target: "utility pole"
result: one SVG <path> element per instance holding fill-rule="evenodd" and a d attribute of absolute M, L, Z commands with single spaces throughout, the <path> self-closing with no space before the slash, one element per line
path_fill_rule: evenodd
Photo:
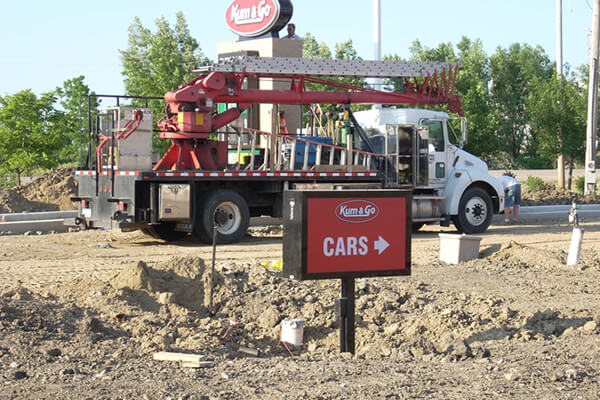
<path fill-rule="evenodd" d="M 381 7 L 380 0 L 373 0 L 373 32 L 374 54 L 374 60 L 381 61 Z M 377 77 L 374 81 L 375 90 L 382 90 L 382 79 Z"/>
<path fill-rule="evenodd" d="M 600 0 L 594 0 L 593 14 L 591 54 L 589 62 L 588 112 L 586 138 L 585 184 L 585 194 L 595 194 L 596 186 L 596 171 L 595 167 L 596 149 L 597 127 L 598 103 L 598 67 L 599 45 L 600 17 Z"/>
<path fill-rule="evenodd" d="M 557 79 L 561 80 L 562 78 L 562 39 L 562 0 L 557 0 L 556 4 L 556 65 Z M 564 162 L 564 158 L 561 150 L 557 160 L 558 187 L 561 189 L 565 189 Z M 559 141 L 562 141 L 561 129 L 560 124 L 557 127 Z"/>
<path fill-rule="evenodd" d="M 380 0 L 373 0 L 373 32 L 374 54 L 374 60 L 381 61 L 381 7 Z M 383 90 L 383 82 L 381 78 L 375 78 L 373 81 L 373 85 L 376 90 Z M 377 104 L 372 107 L 379 109 L 382 108 L 382 104 Z"/>

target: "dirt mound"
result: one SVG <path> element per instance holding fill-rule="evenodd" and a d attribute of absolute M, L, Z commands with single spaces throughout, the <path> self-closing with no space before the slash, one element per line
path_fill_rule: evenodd
<path fill-rule="evenodd" d="M 540 249 L 533 247 L 520 244 L 512 240 L 499 245 L 491 246 L 482 250 L 480 254 L 480 258 L 465 263 L 466 268 L 483 269 L 494 271 L 519 270 L 532 270 L 549 271 L 572 270 L 574 267 L 567 267 L 566 262 L 569 254 L 564 250 L 560 250 Z M 600 258 L 595 251 L 588 249 L 583 249 L 580 256 L 580 262 L 579 269 L 593 268 L 600 271 Z"/>
<path fill-rule="evenodd" d="M 230 263 L 217 266 L 214 279 L 214 311 L 208 309 L 210 272 L 201 258 L 193 257 L 179 257 L 151 266 L 141 261 L 124 267 L 122 271 L 107 282 L 87 278 L 74 280 L 50 290 L 52 294 L 86 308 L 108 328 L 125 331 L 136 345 L 123 350 L 135 355 L 161 350 L 200 352 L 214 357 L 234 353 L 243 347 L 255 349 L 262 354 L 285 354 L 285 350 L 277 345 L 281 320 L 285 318 L 303 318 L 305 322 L 305 347 L 312 356 L 323 357 L 338 353 L 339 340 L 334 307 L 335 300 L 339 295 L 339 283 L 318 281 L 298 282 L 282 277 L 279 271 L 266 268 L 259 263 L 238 265 Z M 549 333 L 531 323 L 524 327 L 529 316 L 509 309 L 503 298 L 436 290 L 421 282 L 400 283 L 389 279 L 357 280 L 357 354 L 370 358 L 388 357 L 421 359 L 435 357 L 453 359 L 489 356 L 489 350 L 485 348 L 486 341 L 518 336 L 525 329 L 528 335 L 559 335 L 566 327 L 556 325 L 556 329 Z M 500 264 L 506 269 L 507 265 L 522 266 L 521 253 L 528 249 L 514 242 L 509 242 L 500 250 L 479 261 L 479 267 Z"/>
<path fill-rule="evenodd" d="M 547 187 L 541 191 L 531 192 L 524 188 L 522 195 L 522 205 L 525 206 L 552 205 L 566 205 L 570 204 L 575 200 L 577 204 L 596 204 L 600 202 L 600 200 L 591 195 L 585 196 L 576 193 L 572 193 L 566 190 L 559 190 L 553 187 Z"/>
<path fill-rule="evenodd" d="M 77 194 L 77 186 L 74 176 L 74 170 L 69 168 L 52 169 L 49 173 L 48 173 L 26 185 L 19 187 L 8 189 L 0 189 L 0 213 L 31 212 L 71 210 L 77 207 L 69 199 Z"/>

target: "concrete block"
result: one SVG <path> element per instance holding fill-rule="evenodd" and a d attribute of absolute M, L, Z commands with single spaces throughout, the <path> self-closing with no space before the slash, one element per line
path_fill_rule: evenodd
<path fill-rule="evenodd" d="M 482 237 L 463 234 L 448 234 L 440 233 L 440 261 L 441 261 L 451 264 L 456 264 L 478 258 L 479 254 L 479 248 Z"/>

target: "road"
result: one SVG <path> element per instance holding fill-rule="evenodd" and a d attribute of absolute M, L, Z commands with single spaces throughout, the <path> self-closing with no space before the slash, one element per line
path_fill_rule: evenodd
<path fill-rule="evenodd" d="M 542 169 L 538 170 L 510 170 L 520 182 L 525 182 L 529 176 L 533 176 L 538 177 L 545 181 L 557 181 L 557 173 L 556 169 Z M 573 178 L 585 176 L 585 169 L 573 169 Z M 505 170 L 489 170 L 489 173 L 493 176 L 498 177 L 504 174 Z M 596 175 L 600 182 L 600 171 L 596 170 Z M 565 180 L 568 174 L 568 169 L 565 172 Z"/>
<path fill-rule="evenodd" d="M 62 218 L 74 218 L 73 212 L 48 212 L 44 213 L 32 213 L 0 214 L 0 234 L 22 234 L 26 232 L 38 232 L 46 233 L 51 231 L 58 232 L 64 232 L 68 229 L 63 223 Z M 535 206 L 521 207 L 519 219 L 519 224 L 542 223 L 568 223 L 568 216 L 571 209 L 570 205 L 552 205 L 548 206 Z M 581 205 L 579 209 L 579 218 L 580 222 L 600 221 L 600 204 L 589 204 L 587 205 Z M 251 218 L 251 226 L 277 225 L 282 223 L 281 219 L 277 219 L 268 217 Z M 494 215 L 492 225 L 503 225 L 503 215 Z"/>

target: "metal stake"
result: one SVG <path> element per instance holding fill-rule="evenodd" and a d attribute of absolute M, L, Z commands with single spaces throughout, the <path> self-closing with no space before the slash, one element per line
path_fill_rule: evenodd
<path fill-rule="evenodd" d="M 217 232 L 219 225 L 218 226 L 215 220 L 213 227 L 212 244 L 212 260 L 210 280 L 210 286 L 209 309 L 209 313 L 214 314 L 213 303 L 214 281 L 215 266 L 216 254 L 216 242 Z"/>
<path fill-rule="evenodd" d="M 355 354 L 355 281 L 353 277 L 344 277 L 341 281 L 341 285 L 342 297 L 338 301 L 338 317 L 340 332 L 340 351 Z"/>

